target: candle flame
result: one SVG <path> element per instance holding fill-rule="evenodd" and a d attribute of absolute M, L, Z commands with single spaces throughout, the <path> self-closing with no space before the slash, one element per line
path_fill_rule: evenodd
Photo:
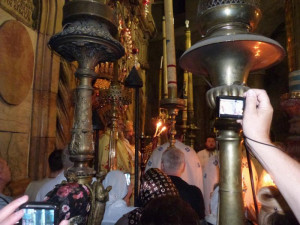
<path fill-rule="evenodd" d="M 157 135 L 158 129 L 159 129 L 162 124 L 162 123 L 160 120 L 156 125 L 156 130 L 154 136 L 155 138 Z"/>
<path fill-rule="evenodd" d="M 166 127 L 165 126 L 163 127 L 162 128 L 159 132 L 157 136 L 160 136 L 161 133 L 166 130 Z"/>

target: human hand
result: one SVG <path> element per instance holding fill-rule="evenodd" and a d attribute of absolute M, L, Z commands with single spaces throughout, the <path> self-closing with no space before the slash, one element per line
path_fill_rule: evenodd
<path fill-rule="evenodd" d="M 15 211 L 17 210 L 19 206 L 28 201 L 28 197 L 29 196 L 25 195 L 21 197 L 20 197 L 10 203 L 0 210 L 0 225 L 12 225 L 16 223 L 21 219 L 24 214 L 24 211 L 22 210 Z"/>
<path fill-rule="evenodd" d="M 244 93 L 244 97 L 246 97 L 246 104 L 244 112 L 243 120 L 239 122 L 241 122 L 245 136 L 254 140 L 265 143 L 271 143 L 269 136 L 271 123 L 272 121 L 273 109 L 270 103 L 269 98 L 265 90 L 255 89 L 251 89 Z"/>

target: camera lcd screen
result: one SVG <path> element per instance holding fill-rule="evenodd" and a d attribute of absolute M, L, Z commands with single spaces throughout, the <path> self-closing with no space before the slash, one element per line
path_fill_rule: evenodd
<path fill-rule="evenodd" d="M 225 96 L 219 96 L 217 97 L 218 109 L 218 117 L 221 118 L 234 118 L 236 119 L 243 118 L 243 114 L 245 102 L 245 98 L 241 97 Z"/>
<path fill-rule="evenodd" d="M 23 206 L 20 207 L 24 209 L 24 214 L 19 224 L 26 225 L 54 225 L 56 224 L 55 220 L 56 212 L 56 206 L 51 204 L 43 203 L 28 203 Z"/>

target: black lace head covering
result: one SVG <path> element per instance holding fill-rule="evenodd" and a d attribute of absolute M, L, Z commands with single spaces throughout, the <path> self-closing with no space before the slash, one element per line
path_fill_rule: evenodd
<path fill-rule="evenodd" d="M 143 210 L 144 207 L 153 199 L 154 199 L 165 196 L 179 196 L 178 190 L 176 188 L 169 177 L 159 169 L 155 168 L 150 168 L 152 169 L 147 170 L 143 178 L 141 186 L 140 194 L 139 199 L 140 197 L 140 202 L 142 206 L 141 208 L 138 208 L 129 213 L 129 224 L 137 224 L 140 220 Z"/>

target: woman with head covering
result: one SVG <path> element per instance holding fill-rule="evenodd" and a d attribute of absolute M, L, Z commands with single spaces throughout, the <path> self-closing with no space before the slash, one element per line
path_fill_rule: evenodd
<path fill-rule="evenodd" d="M 135 207 L 128 207 L 126 201 L 124 201 L 124 199 L 128 193 L 128 188 L 126 180 L 124 173 L 118 170 L 113 170 L 108 173 L 103 181 L 103 185 L 105 189 L 109 186 L 113 187 L 112 188 L 109 192 L 109 199 L 106 203 L 104 217 L 101 224 L 104 225 L 111 225 L 116 223 L 120 217 L 121 217 L 125 214 L 135 209 Z M 130 195 L 131 195 L 132 189 L 129 194 Z"/>
<path fill-rule="evenodd" d="M 261 204 L 261 208 L 259 214 L 259 225 L 299 225 L 299 224 L 296 218 L 285 200 L 277 188 L 273 186 L 267 186 L 261 188 L 258 193 L 258 199 Z"/>
<path fill-rule="evenodd" d="M 116 224 L 117 225 L 138 224 L 139 222 L 145 206 L 153 199 L 165 196 L 175 196 L 179 197 L 179 194 L 175 186 L 167 175 L 160 170 L 156 168 L 150 168 L 145 174 L 142 181 L 141 186 L 139 198 L 141 207 L 134 210 L 126 214 L 122 217 L 120 219 Z"/>
<path fill-rule="evenodd" d="M 69 220 L 71 224 L 83 225 L 87 224 L 88 216 L 91 208 L 90 201 L 90 197 L 91 197 L 89 188 L 85 185 L 79 184 L 75 182 L 73 183 L 64 183 L 56 185 L 54 189 L 47 194 L 44 200 L 46 202 L 55 204 L 59 207 L 58 214 L 58 222 L 61 222 L 63 220 Z"/>

